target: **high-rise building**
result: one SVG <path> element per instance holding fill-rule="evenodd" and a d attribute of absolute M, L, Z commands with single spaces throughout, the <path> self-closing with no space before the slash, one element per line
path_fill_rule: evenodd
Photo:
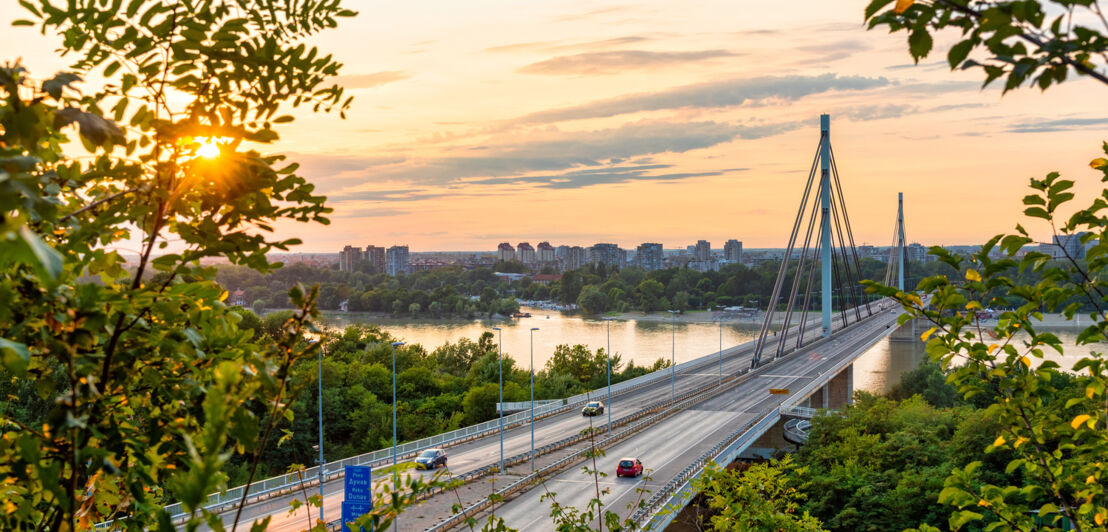
<path fill-rule="evenodd" d="M 345 272 L 353 272 L 357 269 L 362 257 L 362 251 L 358 248 L 348 245 L 346 245 L 340 253 L 339 262 L 339 270 Z"/>
<path fill-rule="evenodd" d="M 543 241 L 538 244 L 537 251 L 537 259 L 539 263 L 547 264 L 555 262 L 555 249 L 548 241 Z"/>
<path fill-rule="evenodd" d="M 574 246 L 569 248 L 566 255 L 565 266 L 565 270 L 572 270 L 579 269 L 588 262 L 587 252 L 582 246 Z"/>
<path fill-rule="evenodd" d="M 565 245 L 560 245 L 555 248 L 555 260 L 562 261 L 566 260 L 568 254 L 571 246 Z"/>
<path fill-rule="evenodd" d="M 407 274 L 410 272 L 409 263 L 409 250 L 408 246 L 394 246 L 387 249 L 386 254 L 386 268 L 389 275 Z"/>
<path fill-rule="evenodd" d="M 1081 238 L 1087 232 L 1080 232 L 1074 234 L 1053 236 L 1053 243 L 1056 247 L 1052 255 L 1057 258 L 1063 258 L 1068 257 L 1072 259 L 1084 259 L 1086 250 L 1085 246 L 1081 243 Z"/>
<path fill-rule="evenodd" d="M 622 266 L 622 257 L 620 248 L 616 244 L 606 243 L 599 243 L 589 248 L 589 256 L 588 261 L 592 263 L 603 264 L 610 266 L 618 267 Z"/>
<path fill-rule="evenodd" d="M 499 243 L 497 257 L 499 261 L 507 262 L 515 260 L 515 250 L 511 244 L 507 242 Z"/>
<path fill-rule="evenodd" d="M 711 250 L 710 243 L 705 240 L 698 240 L 695 246 L 694 255 L 695 260 L 702 261 L 708 261 L 711 257 Z"/>
<path fill-rule="evenodd" d="M 742 262 L 742 242 L 734 239 L 726 241 L 724 248 L 724 258 L 729 261 L 740 263 Z"/>
<path fill-rule="evenodd" d="M 696 246 L 694 245 L 688 245 L 686 248 L 686 252 L 689 257 L 694 257 L 695 259 L 696 250 Z"/>
<path fill-rule="evenodd" d="M 374 273 L 384 273 L 386 270 L 386 249 L 382 246 L 370 245 L 366 247 L 365 260 L 372 268 Z"/>
<path fill-rule="evenodd" d="M 517 247 L 517 255 L 518 261 L 524 264 L 532 264 L 536 262 L 536 256 L 535 249 L 527 242 L 520 242 Z"/>
<path fill-rule="evenodd" d="M 908 260 L 923 263 L 927 261 L 927 248 L 918 243 L 912 243 L 906 247 L 906 255 Z"/>
<path fill-rule="evenodd" d="M 663 263 L 664 257 L 662 244 L 658 243 L 643 243 L 637 247 L 636 260 L 638 266 L 644 270 L 648 271 L 659 270 L 663 268 Z"/>

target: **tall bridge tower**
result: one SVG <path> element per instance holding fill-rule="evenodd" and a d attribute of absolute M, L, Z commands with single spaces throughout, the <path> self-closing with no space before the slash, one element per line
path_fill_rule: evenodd
<path fill-rule="evenodd" d="M 820 137 L 802 197 L 756 343 L 752 367 L 757 367 L 768 344 L 773 342 L 773 358 L 779 357 L 821 337 L 831 337 L 835 311 L 839 314 L 843 326 L 847 326 L 849 314 L 857 321 L 873 313 L 869 299 L 860 286 L 861 270 L 830 137 L 830 116 L 824 113 L 820 118 Z M 820 331 L 811 331 L 808 322 L 813 296 L 817 291 L 820 309 Z M 784 306 L 780 329 L 774 330 L 774 319 L 780 305 Z M 820 272 L 817 283 L 815 273 L 817 268 Z M 801 240 L 801 227 L 806 229 Z M 816 233 L 816 220 L 820 227 Z"/>

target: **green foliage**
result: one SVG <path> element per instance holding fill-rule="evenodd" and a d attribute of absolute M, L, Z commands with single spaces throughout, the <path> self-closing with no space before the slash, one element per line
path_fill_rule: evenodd
<path fill-rule="evenodd" d="M 956 388 L 947 383 L 947 375 L 939 364 L 925 359 L 917 368 L 902 375 L 900 383 L 894 386 L 888 395 L 893 400 L 904 400 L 918 395 L 930 405 L 939 408 L 948 408 L 962 403 L 962 399 Z"/>
<path fill-rule="evenodd" d="M 694 480 L 695 486 L 704 495 L 711 512 L 704 524 L 707 529 L 718 531 L 822 531 L 821 522 L 800 507 L 806 496 L 800 491 L 798 478 L 804 477 L 804 468 L 795 468 L 789 456 L 782 460 L 764 464 L 757 464 L 745 469 L 722 468 L 710 462 L 701 476 Z"/>
<path fill-rule="evenodd" d="M 929 357 L 951 371 L 948 379 L 966 399 L 988 397 L 987 415 L 999 426 L 986 450 L 1013 452 L 1007 471 L 1022 473 L 1022 483 L 981 481 L 981 461 L 974 461 L 956 470 L 947 480 L 939 501 L 957 508 L 949 523 L 956 528 L 978 521 L 1000 523 L 1003 529 L 1033 527 L 1032 510 L 1049 517 L 1048 530 L 1061 525 L 1054 518 L 1066 517 L 1078 529 L 1102 527 L 1108 514 L 1103 486 L 1098 480 L 1104 473 L 1102 456 L 1108 449 L 1108 436 L 1104 431 L 1106 367 L 1099 352 L 1080 359 L 1064 374 L 1060 365 L 1047 357 L 1047 349 L 1062 355 L 1062 343 L 1053 333 L 1038 329 L 1042 311 L 1060 311 L 1071 319 L 1081 306 L 1073 300 L 1082 299 L 1095 309 L 1089 316 L 1095 321 L 1077 337 L 1080 344 L 1103 341 L 1108 322 L 1105 312 L 1107 282 L 1102 274 L 1108 262 L 1108 247 L 1105 243 L 1108 219 L 1101 214 L 1106 202 L 1099 198 L 1064 221 L 1057 219 L 1057 209 L 1072 199 L 1071 183 L 1052 173 L 1042 180 L 1032 179 L 1033 193 L 1025 198 L 1027 216 L 1044 219 L 1067 234 L 1084 233 L 1080 238 L 1090 246 L 1085 261 L 1050 262 L 1042 252 L 1023 250 L 1032 240 L 1020 225 L 1016 234 L 993 237 L 978 254 L 968 258 L 950 256 L 937 249 L 931 252 L 960 273 L 954 280 L 944 275 L 925 278 L 918 287 L 923 296 L 874 285 L 869 289 L 900 299 L 908 314 L 935 325 L 926 335 Z M 984 326 L 974 310 L 995 304 L 997 290 L 1005 293 L 1008 302 L 1016 301 L 1015 309 L 1002 313 L 995 326 Z M 1039 281 L 1025 284 L 1005 274 L 1013 268 L 1038 272 Z M 1092 164 L 1108 181 L 1108 166 L 1096 161 Z M 996 250 L 1001 258 L 989 256 Z"/>
<path fill-rule="evenodd" d="M 299 243 L 270 237 L 274 224 L 290 221 L 327 223 L 324 199 L 278 155 L 261 155 L 257 150 L 279 138 L 275 126 L 291 120 L 278 112 L 300 105 L 343 112 L 349 103 L 338 86 L 322 87 L 323 80 L 338 73 L 339 64 L 304 42 L 352 13 L 331 2 L 296 7 L 266 0 L 166 4 L 138 0 L 108 8 L 101 1 L 20 2 L 34 20 L 17 22 L 63 36 L 61 53 L 74 59 L 72 70 L 38 82 L 16 63 L 0 69 L 0 378 L 20 392 L 0 416 L 0 463 L 6 479 L 0 529 L 89 530 L 95 523 L 127 516 L 114 526 L 138 530 L 165 523 L 164 504 L 175 499 L 185 507 L 189 527 L 220 520 L 200 508 L 207 494 L 225 488 L 231 461 L 238 461 L 248 478 L 255 478 L 262 450 L 276 441 L 275 425 L 292 417 L 298 386 L 291 369 L 316 349 L 303 341 L 315 315 L 316 291 L 290 286 L 283 295 L 294 310 L 270 327 L 264 342 L 255 334 L 265 327 L 249 311 L 228 308 L 213 269 L 199 266 L 200 258 L 215 257 L 262 272 L 274 269 L 265 254 Z M 125 259 L 116 249 L 128 239 L 141 241 L 138 257 Z M 84 76 L 105 80 L 98 88 L 80 85 Z M 161 252 L 172 239 L 179 252 Z"/>
<path fill-rule="evenodd" d="M 951 70 L 979 68 L 985 73 L 984 85 L 1005 77 L 1004 92 L 1029 84 L 1044 90 L 1052 85 L 1065 81 L 1070 70 L 1108 84 L 1105 70 L 1108 65 L 1108 20 L 1098 2 L 1094 0 L 1075 1 L 1063 0 L 1016 0 L 994 1 L 972 0 L 940 0 L 928 1 L 896 0 L 872 0 L 864 12 L 870 28 L 886 25 L 891 32 L 903 31 L 908 33 L 908 50 L 917 62 L 929 55 L 933 47 L 933 34 L 945 29 L 958 30 L 959 39 L 946 54 Z"/>

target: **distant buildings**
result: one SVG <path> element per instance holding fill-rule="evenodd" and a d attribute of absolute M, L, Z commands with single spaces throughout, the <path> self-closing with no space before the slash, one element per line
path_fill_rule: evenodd
<path fill-rule="evenodd" d="M 340 253 L 339 258 L 339 267 L 340 271 L 349 272 L 355 272 L 362 260 L 362 250 L 354 246 L 346 245 Z"/>
<path fill-rule="evenodd" d="M 505 262 L 511 261 L 515 259 L 515 250 L 510 243 L 504 242 L 499 244 L 497 254 L 497 260 Z"/>
<path fill-rule="evenodd" d="M 698 240 L 694 248 L 693 256 L 696 261 L 708 261 L 711 257 L 711 247 L 709 242 L 705 240 Z"/>
<path fill-rule="evenodd" d="M 598 243 L 589 248 L 589 255 L 588 262 L 596 264 L 603 264 L 610 267 L 621 267 L 623 263 L 623 258 L 625 251 L 621 250 L 616 244 L 606 243 Z"/>
<path fill-rule="evenodd" d="M 637 247 L 636 254 L 636 263 L 639 268 L 647 271 L 651 271 L 663 269 L 664 260 L 664 256 L 662 244 L 658 243 L 643 243 Z"/>
<path fill-rule="evenodd" d="M 410 273 L 409 260 L 409 250 L 408 246 L 394 246 L 387 249 L 386 254 L 386 273 L 393 275 L 406 274 Z"/>
<path fill-rule="evenodd" d="M 1085 259 L 1086 247 L 1081 241 L 1081 237 L 1088 233 L 1084 232 L 1074 234 L 1053 236 L 1053 242 L 1054 248 L 1050 254 L 1055 258 Z"/>
<path fill-rule="evenodd" d="M 521 242 L 517 247 L 517 258 L 519 262 L 528 265 L 534 264 L 536 261 L 536 253 L 534 248 L 527 242 Z"/>
<path fill-rule="evenodd" d="M 587 252 L 582 246 L 573 246 L 568 249 L 563 269 L 566 270 L 572 270 L 580 268 L 589 262 Z"/>
<path fill-rule="evenodd" d="M 724 248 L 724 259 L 736 263 L 742 263 L 743 251 L 742 242 L 734 239 L 726 241 Z"/>
<path fill-rule="evenodd" d="M 382 273 L 386 271 L 386 248 L 370 245 L 366 247 L 365 260 L 372 266 L 372 271 L 376 273 Z"/>
<path fill-rule="evenodd" d="M 539 263 L 546 264 L 552 264 L 556 262 L 555 249 L 548 241 L 543 241 L 538 244 L 537 251 L 537 258 Z"/>

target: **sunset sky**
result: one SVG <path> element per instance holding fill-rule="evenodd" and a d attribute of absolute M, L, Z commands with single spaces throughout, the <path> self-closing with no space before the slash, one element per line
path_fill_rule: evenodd
<path fill-rule="evenodd" d="M 346 2 L 361 13 L 313 42 L 346 64 L 340 82 L 356 97 L 347 119 L 301 112 L 273 151 L 290 153 L 333 206 L 332 226 L 284 225 L 281 235 L 304 239 L 303 252 L 336 252 L 344 245 L 409 245 L 412 251 L 493 250 L 500 241 L 584 245 L 610 241 L 627 248 L 653 241 L 674 249 L 705 238 L 718 248 L 729 238 L 741 239 L 747 248 L 784 246 L 819 135 L 818 114 L 831 113 L 832 139 L 857 242 L 889 245 L 899 191 L 905 194 L 908 239 L 926 244 L 971 244 L 1012 228 L 1019 218 L 1028 178 L 1056 170 L 1078 181 L 1078 199 L 1087 202 L 1101 187 L 1088 164 L 1108 136 L 1108 88 L 1086 80 L 1070 81 L 1046 93 L 1027 88 L 1002 96 L 997 86 L 981 90 L 979 71 L 951 73 L 944 59 L 954 35 L 941 36 L 931 57 L 914 66 L 906 50 L 906 35 L 864 30 L 862 1 L 642 1 L 631 3 L 549 0 L 541 2 L 497 1 L 441 2 Z M 67 64 L 53 53 L 57 42 L 29 28 L 7 28 L 8 21 L 24 16 L 11 0 L 0 11 L 0 47 L 6 60 L 18 55 L 40 77 Z M 1031 223 L 1028 228 L 1044 239 L 1048 228 Z"/>

